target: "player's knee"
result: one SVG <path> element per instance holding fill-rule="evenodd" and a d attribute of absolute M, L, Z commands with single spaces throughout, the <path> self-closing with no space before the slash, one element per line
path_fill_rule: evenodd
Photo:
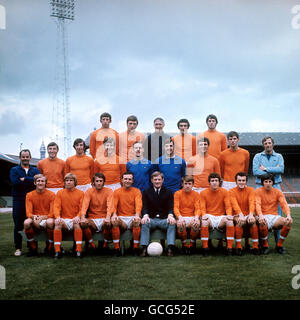
<path fill-rule="evenodd" d="M 26 219 L 24 222 L 24 229 L 26 230 L 30 228 L 32 224 L 32 220 L 30 219 Z"/>

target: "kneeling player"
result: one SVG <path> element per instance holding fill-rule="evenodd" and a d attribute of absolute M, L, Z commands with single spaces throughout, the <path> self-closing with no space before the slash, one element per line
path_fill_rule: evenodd
<path fill-rule="evenodd" d="M 125 172 L 122 176 L 122 187 L 114 191 L 114 200 L 115 210 L 111 220 L 112 224 L 112 235 L 115 248 L 115 255 L 118 256 L 120 255 L 120 248 L 119 244 L 120 238 L 120 232 L 123 232 L 128 229 L 132 229 L 133 243 L 134 243 L 133 248 L 134 254 L 138 255 L 139 244 L 140 238 L 140 232 L 141 218 L 140 218 L 142 207 L 142 196 L 140 190 L 136 188 L 132 187 L 133 179 L 134 179 L 133 174 L 129 172 Z"/>
<path fill-rule="evenodd" d="M 269 251 L 268 238 L 268 231 L 281 229 L 280 234 L 280 238 L 276 246 L 277 253 L 284 254 L 283 243 L 287 236 L 291 228 L 293 221 L 291 217 L 290 210 L 284 195 L 279 189 L 273 188 L 275 181 L 274 176 L 269 173 L 261 177 L 261 182 L 263 186 L 255 191 L 256 197 L 256 210 L 258 217 L 259 230 L 260 238 L 262 242 L 262 253 L 267 255 Z M 278 204 L 286 215 L 286 217 L 281 217 L 278 213 Z"/>
<path fill-rule="evenodd" d="M 113 191 L 109 188 L 104 187 L 105 177 L 103 173 L 96 173 L 92 179 L 92 187 L 85 192 L 83 202 L 81 214 L 81 220 L 80 224 L 83 229 L 84 236 L 89 243 L 89 247 L 92 249 L 95 249 L 95 245 L 93 242 L 93 233 L 103 231 L 104 240 L 103 249 L 108 249 L 108 241 L 110 236 L 111 228 L 111 216 L 114 211 Z"/>
<path fill-rule="evenodd" d="M 194 178 L 191 176 L 186 176 L 182 178 L 182 187 L 184 188 L 174 193 L 174 213 L 177 219 L 177 234 L 182 242 L 182 251 L 185 255 L 195 251 L 196 245 L 196 241 L 199 236 L 200 222 L 199 215 L 200 217 L 199 193 L 193 190 L 194 182 Z M 187 243 L 187 231 L 189 231 L 191 240 L 188 247 Z"/>
<path fill-rule="evenodd" d="M 57 259 L 62 257 L 61 250 L 62 234 L 62 230 L 70 231 L 74 230 L 74 237 L 76 244 L 76 256 L 79 257 L 81 256 L 82 246 L 82 231 L 80 227 L 80 218 L 84 193 L 84 192 L 76 188 L 77 182 L 76 175 L 69 173 L 64 177 L 64 189 L 60 190 L 56 195 L 54 203 L 54 215 L 55 219 L 54 238 L 55 255 L 54 258 Z"/>
<path fill-rule="evenodd" d="M 232 248 L 234 240 L 234 228 L 231 205 L 229 196 L 229 192 L 221 187 L 221 176 L 217 173 L 211 173 L 208 178 L 208 180 L 210 187 L 204 190 L 200 194 L 200 200 L 201 222 L 201 239 L 203 247 L 203 253 L 205 256 L 208 255 L 209 250 L 208 246 L 209 234 L 209 229 L 215 229 L 222 230 L 226 228 L 227 250 L 227 255 L 232 255 Z"/>
<path fill-rule="evenodd" d="M 248 177 L 246 173 L 242 172 L 238 172 L 235 176 L 235 179 L 237 186 L 229 191 L 232 208 L 234 216 L 235 233 L 236 249 L 236 254 L 241 256 L 242 252 L 241 242 L 243 235 L 244 229 L 247 228 L 245 231 L 248 233 L 248 229 L 252 240 L 253 245 L 253 249 L 252 253 L 256 255 L 260 253 L 258 247 L 258 230 L 256 222 L 255 213 L 255 190 L 252 188 L 247 186 Z"/>
<path fill-rule="evenodd" d="M 44 175 L 40 174 L 34 176 L 34 183 L 36 187 L 34 191 L 27 193 L 26 198 L 26 214 L 27 218 L 24 222 L 24 231 L 27 237 L 29 244 L 29 251 L 27 256 L 37 255 L 37 245 L 34 239 L 34 232 L 41 230 L 47 230 L 47 235 L 48 239 L 46 247 L 44 252 L 49 252 L 53 246 L 53 205 L 55 197 L 54 193 L 46 189 L 47 179 Z"/>

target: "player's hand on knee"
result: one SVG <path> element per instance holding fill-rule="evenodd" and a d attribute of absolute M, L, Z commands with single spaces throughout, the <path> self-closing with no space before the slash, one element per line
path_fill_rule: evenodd
<path fill-rule="evenodd" d="M 75 224 L 79 224 L 80 222 L 80 217 L 77 216 L 73 218 L 73 223 Z"/>
<path fill-rule="evenodd" d="M 175 217 L 174 219 L 173 215 L 169 214 L 167 220 L 167 221 L 170 225 L 174 225 L 176 222 Z"/>
<path fill-rule="evenodd" d="M 145 214 L 141 221 L 142 224 L 150 223 L 150 219 L 147 213 L 146 216 Z"/>

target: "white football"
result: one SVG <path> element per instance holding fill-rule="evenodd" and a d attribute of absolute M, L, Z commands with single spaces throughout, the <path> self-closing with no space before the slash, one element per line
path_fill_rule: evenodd
<path fill-rule="evenodd" d="M 147 252 L 149 256 L 160 256 L 162 254 L 163 250 L 163 248 L 160 243 L 156 242 L 153 242 L 149 244 L 147 248 Z"/>

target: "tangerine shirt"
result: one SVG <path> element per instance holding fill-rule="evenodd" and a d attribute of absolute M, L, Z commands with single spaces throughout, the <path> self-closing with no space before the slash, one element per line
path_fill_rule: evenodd
<path fill-rule="evenodd" d="M 215 191 L 208 188 L 200 192 L 200 207 L 201 215 L 210 214 L 215 216 L 228 215 L 232 215 L 232 210 L 228 191 L 222 188 L 219 188 Z"/>
<path fill-rule="evenodd" d="M 200 197 L 198 192 L 192 190 L 191 192 L 186 192 L 182 189 L 174 193 L 174 213 L 177 218 L 181 215 L 181 216 L 185 217 L 200 216 L 200 205 L 199 201 Z"/>
<path fill-rule="evenodd" d="M 132 147 L 135 142 L 140 142 L 143 144 L 145 140 L 145 136 L 143 133 L 139 132 L 136 131 L 132 134 L 127 131 L 126 131 L 119 134 L 119 155 L 125 163 L 126 163 L 132 159 L 133 159 L 134 155 L 134 153 Z"/>
<path fill-rule="evenodd" d="M 234 188 L 229 191 L 231 204 L 233 212 L 236 215 L 243 213 L 244 215 L 248 215 L 250 213 L 255 213 L 255 190 L 251 187 L 246 186 L 243 190 L 237 187 Z"/>
<path fill-rule="evenodd" d="M 241 172 L 243 172 L 248 173 L 249 165 L 249 152 L 242 148 L 237 149 L 239 150 L 234 151 L 230 148 L 227 149 L 221 152 L 219 159 L 220 167 L 221 171 L 221 175 L 224 180 L 225 181 L 230 182 L 234 182 L 236 173 Z"/>
<path fill-rule="evenodd" d="M 284 195 L 279 189 L 273 188 L 272 189 L 268 191 L 263 187 L 262 187 L 255 190 L 256 202 L 256 209 L 257 215 L 261 214 L 265 215 L 269 214 L 278 215 L 278 204 L 280 204 L 280 206 L 285 214 L 290 214 L 290 209 L 288 205 Z"/>
<path fill-rule="evenodd" d="M 115 212 L 116 212 L 118 216 L 133 216 L 137 214 L 141 215 L 142 205 L 142 195 L 139 189 L 132 187 L 131 187 L 127 189 L 123 187 L 114 191 L 114 196 Z"/>
<path fill-rule="evenodd" d="M 174 141 L 175 147 L 175 154 L 187 161 L 191 157 L 196 155 L 196 147 L 197 143 L 196 141 L 196 137 L 188 133 L 184 135 L 180 134 L 179 134 L 173 137 L 172 140 Z"/>
<path fill-rule="evenodd" d="M 54 193 L 46 189 L 44 191 L 40 193 L 35 190 L 31 192 L 27 193 L 25 202 L 26 204 L 26 215 L 29 219 L 30 218 L 34 215 L 42 215 L 40 216 L 47 215 L 49 219 L 50 218 L 53 217 L 53 206 L 55 197 Z"/>
<path fill-rule="evenodd" d="M 65 189 L 63 189 L 58 191 L 55 197 L 54 204 L 54 217 L 57 218 L 61 218 L 72 219 L 77 216 L 79 216 L 80 218 L 82 208 L 82 204 L 84 195 L 84 192 L 76 188 L 71 189 L 73 190 Z"/>
<path fill-rule="evenodd" d="M 77 155 L 72 156 L 67 158 L 65 164 L 65 174 L 69 173 L 69 172 L 75 175 L 76 175 L 78 185 L 83 185 L 90 184 L 93 176 L 93 172 L 94 162 L 92 158 L 84 154 L 84 155 L 81 156 Z"/>
<path fill-rule="evenodd" d="M 113 191 L 109 188 L 104 187 L 100 190 L 98 190 L 94 187 L 87 190 L 84 195 L 81 213 L 82 215 L 87 216 L 87 218 L 95 219 L 102 218 L 106 218 L 107 215 L 111 216 L 114 211 Z"/>
<path fill-rule="evenodd" d="M 193 175 L 194 179 L 194 187 L 197 188 L 208 188 L 209 186 L 208 178 L 209 174 L 214 172 L 220 174 L 220 168 L 218 160 L 214 157 L 207 154 L 204 156 L 199 155 L 194 156 L 189 159 L 187 164 L 187 168 L 191 168 L 192 169 L 188 169 L 189 174 Z"/>
<path fill-rule="evenodd" d="M 37 165 L 37 167 L 40 171 L 41 173 L 47 177 L 47 188 L 62 188 L 64 185 L 64 170 L 65 164 L 64 160 L 57 158 L 53 159 L 47 158 L 46 159 L 40 160 Z"/>
<path fill-rule="evenodd" d="M 227 149 L 227 140 L 225 134 L 222 133 L 216 130 L 212 131 L 208 130 L 202 133 L 200 133 L 197 137 L 197 141 L 199 138 L 206 137 L 209 139 L 210 143 L 208 150 L 208 154 L 215 157 L 215 158 L 219 159 L 220 153 L 226 149 Z"/>

